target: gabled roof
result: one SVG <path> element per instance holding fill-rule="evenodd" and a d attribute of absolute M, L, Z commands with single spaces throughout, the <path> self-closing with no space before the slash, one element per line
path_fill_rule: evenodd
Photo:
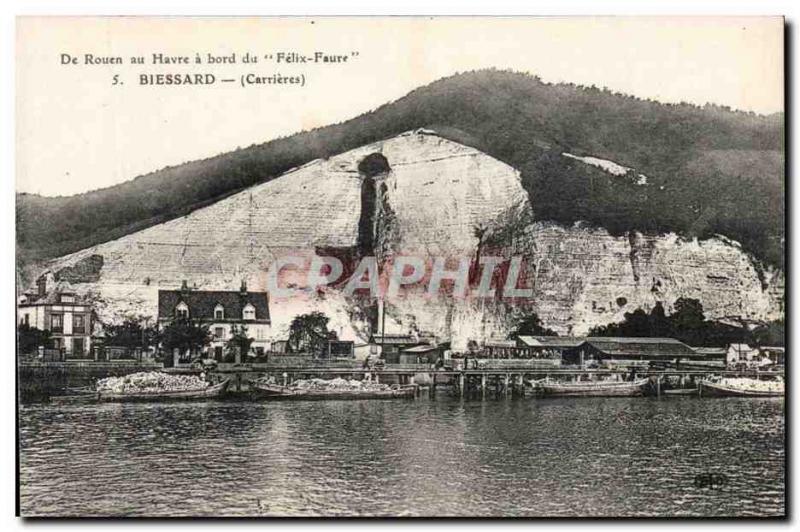
<path fill-rule="evenodd" d="M 36 290 L 31 290 L 27 291 L 22 294 L 25 298 L 23 305 L 59 305 L 63 303 L 60 299 L 62 295 L 69 296 L 74 296 L 74 302 L 65 304 L 69 304 L 85 305 L 90 303 L 85 296 L 78 296 L 71 284 L 65 281 L 59 281 L 54 288 L 47 290 L 45 294 L 40 296 Z"/>
<path fill-rule="evenodd" d="M 570 337 L 548 336 L 518 336 L 519 341 L 527 346 L 534 347 L 550 347 L 561 348 L 576 347 L 585 341 L 587 337 Z"/>
<path fill-rule="evenodd" d="M 639 356 L 643 355 L 660 356 L 697 356 L 696 352 L 691 347 L 676 339 L 670 338 L 635 337 L 587 337 L 585 343 L 589 344 L 598 350 L 608 355 L 621 356 Z"/>
<path fill-rule="evenodd" d="M 255 321 L 270 321 L 268 298 L 267 292 L 247 292 L 243 294 L 239 291 L 170 290 L 159 290 L 158 297 L 158 318 L 164 318 L 174 316 L 176 306 L 182 301 L 189 307 L 189 318 L 203 320 L 214 321 L 214 311 L 218 304 L 224 306 L 224 319 L 229 320 L 241 320 L 244 308 L 249 302 L 255 309 Z"/>

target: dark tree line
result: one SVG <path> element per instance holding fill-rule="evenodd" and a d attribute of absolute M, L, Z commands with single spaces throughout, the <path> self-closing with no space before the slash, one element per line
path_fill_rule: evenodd
<path fill-rule="evenodd" d="M 746 343 L 752 345 L 765 345 L 780 346 L 784 345 L 783 321 L 766 324 L 751 330 L 747 328 L 706 319 L 702 305 L 697 299 L 681 298 L 675 302 L 673 314 L 667 315 L 662 304 L 658 302 L 649 313 L 641 309 L 625 314 L 622 322 L 596 327 L 589 332 L 589 336 L 658 337 L 675 338 L 691 346 L 722 347 L 732 343 Z"/>

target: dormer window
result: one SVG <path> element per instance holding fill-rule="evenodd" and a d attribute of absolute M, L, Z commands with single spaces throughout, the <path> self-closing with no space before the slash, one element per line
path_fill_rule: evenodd
<path fill-rule="evenodd" d="M 75 296 L 70 294 L 61 294 L 60 297 L 60 302 L 65 303 L 74 303 L 75 301 Z"/>
<path fill-rule="evenodd" d="M 254 320 L 256 319 L 255 312 L 255 307 L 250 303 L 249 303 L 244 307 L 243 312 L 243 319 L 246 320 Z"/>
<path fill-rule="evenodd" d="M 214 319 L 217 320 L 223 320 L 224 318 L 224 307 L 220 304 L 219 304 L 215 307 L 214 312 Z"/>
<path fill-rule="evenodd" d="M 189 311 L 188 306 L 182 301 L 175 307 L 175 314 L 177 318 L 188 319 L 189 315 Z"/>

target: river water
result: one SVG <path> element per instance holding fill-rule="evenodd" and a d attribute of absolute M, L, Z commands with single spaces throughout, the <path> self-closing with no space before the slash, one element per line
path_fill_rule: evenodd
<path fill-rule="evenodd" d="M 782 399 L 701 398 L 505 399 L 470 401 L 439 397 L 390 401 L 262 402 L 70 405 L 28 404 L 20 408 L 20 505 L 24 516 L 593 516 L 776 516 L 784 514 L 784 403 Z M 728 481 L 723 486 L 697 487 L 694 477 L 708 473 L 723 474 Z"/>

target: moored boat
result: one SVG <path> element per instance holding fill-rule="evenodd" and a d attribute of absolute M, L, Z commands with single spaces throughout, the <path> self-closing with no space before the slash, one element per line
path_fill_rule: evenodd
<path fill-rule="evenodd" d="M 106 391 L 96 391 L 89 389 L 73 389 L 70 395 L 51 397 L 51 402 L 66 403 L 95 402 L 154 402 L 184 400 L 197 400 L 212 399 L 220 397 L 225 393 L 230 381 L 227 379 L 218 384 L 198 389 L 160 391 L 149 391 L 118 393 Z"/>
<path fill-rule="evenodd" d="M 551 381 L 540 381 L 536 382 L 535 390 L 539 393 L 545 396 L 595 397 L 622 397 L 643 395 L 649 380 L 648 378 L 627 382 L 611 382 L 607 381 L 591 382 L 565 383 L 559 383 Z"/>
<path fill-rule="evenodd" d="M 276 399 L 333 400 L 356 400 L 379 399 L 413 398 L 416 386 L 411 385 L 405 386 L 394 385 L 386 389 L 342 389 L 338 388 L 326 389 L 298 388 L 269 383 L 255 381 L 251 383 L 252 390 L 258 395 L 265 398 Z"/>
<path fill-rule="evenodd" d="M 781 382 L 779 386 L 768 386 L 761 389 L 750 387 L 741 386 L 727 381 L 713 382 L 706 380 L 699 382 L 700 396 L 721 396 L 744 397 L 780 397 L 784 396 L 784 387 Z"/>

